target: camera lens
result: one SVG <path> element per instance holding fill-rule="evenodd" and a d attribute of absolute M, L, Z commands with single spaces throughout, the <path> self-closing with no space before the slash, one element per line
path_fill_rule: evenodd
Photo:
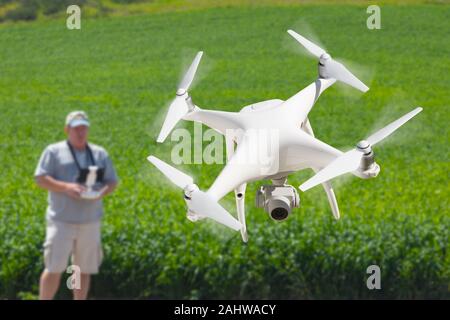
<path fill-rule="evenodd" d="M 271 217 L 275 220 L 283 220 L 287 218 L 289 213 L 287 212 L 289 211 L 284 208 L 280 207 L 277 207 L 271 211 Z"/>

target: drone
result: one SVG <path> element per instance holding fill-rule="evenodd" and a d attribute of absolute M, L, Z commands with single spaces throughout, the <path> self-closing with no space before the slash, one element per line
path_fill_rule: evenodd
<path fill-rule="evenodd" d="M 312 169 L 316 174 L 300 185 L 299 189 L 303 192 L 321 184 L 327 196 L 334 218 L 339 220 L 340 214 L 335 194 L 330 180 L 347 173 L 351 173 L 360 178 L 367 179 L 376 177 L 380 171 L 380 167 L 375 161 L 375 155 L 372 148 L 420 112 L 422 108 L 418 107 L 356 144 L 355 148 L 346 152 L 341 151 L 315 137 L 308 116 L 312 108 L 322 93 L 338 80 L 363 92 L 367 92 L 369 88 L 342 64 L 331 57 L 325 50 L 292 30 L 288 30 L 289 34 L 304 47 L 307 51 L 318 59 L 318 79 L 285 101 L 278 99 L 267 100 L 243 107 L 239 112 L 230 112 L 202 109 L 195 104 L 188 92 L 200 62 L 203 52 L 198 52 L 179 85 L 175 98 L 170 105 L 157 141 L 162 144 L 180 120 L 194 121 L 205 125 L 217 131 L 225 137 L 227 163 L 207 191 L 200 190 L 191 177 L 152 155 L 146 158 L 173 183 L 184 191 L 184 199 L 187 205 L 187 218 L 193 222 L 206 218 L 211 219 L 241 233 L 242 240 L 247 243 L 248 239 L 245 215 L 245 194 L 247 183 L 260 180 L 271 180 L 272 184 L 262 186 L 256 193 L 256 207 L 263 208 L 274 221 L 286 220 L 294 208 L 301 206 L 297 190 L 293 186 L 286 184 L 288 175 L 304 169 Z M 234 190 L 237 209 L 237 219 L 219 204 L 219 200 Z"/>

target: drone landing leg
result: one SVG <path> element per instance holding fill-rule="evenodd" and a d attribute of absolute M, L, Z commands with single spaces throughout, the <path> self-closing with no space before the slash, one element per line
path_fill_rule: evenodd
<path fill-rule="evenodd" d="M 245 196 L 246 184 L 241 184 L 236 190 L 235 188 L 236 207 L 237 205 L 238 219 L 241 224 L 242 224 L 241 233 L 242 238 L 245 243 L 249 242 L 248 241 L 248 236 L 246 227 L 245 210 Z"/>
<path fill-rule="evenodd" d="M 248 241 L 248 236 L 246 227 L 245 210 L 245 199 L 246 183 L 243 183 L 235 189 L 235 196 L 239 222 L 242 224 L 241 233 L 242 238 L 245 243 L 249 242 Z M 234 154 L 235 143 L 232 137 L 228 135 L 225 135 L 226 143 L 227 160 L 230 160 L 232 155 Z"/>

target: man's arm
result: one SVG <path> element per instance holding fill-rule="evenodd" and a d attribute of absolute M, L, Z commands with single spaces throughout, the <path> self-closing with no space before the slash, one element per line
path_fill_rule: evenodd
<path fill-rule="evenodd" d="M 116 188 L 118 183 L 116 182 L 109 182 L 111 183 L 107 183 L 100 191 L 101 195 L 101 198 L 113 192 Z"/>
<path fill-rule="evenodd" d="M 85 186 L 75 183 L 70 183 L 57 180 L 48 175 L 42 175 L 35 178 L 38 185 L 43 188 L 53 192 L 57 192 L 64 193 L 71 197 L 75 199 L 80 199 L 80 193 L 86 190 Z"/>
<path fill-rule="evenodd" d="M 103 150 L 104 164 L 105 168 L 104 177 L 105 184 L 103 188 L 100 190 L 100 194 L 101 194 L 99 198 L 101 198 L 113 192 L 116 188 L 118 184 L 118 180 L 117 175 L 111 160 L 106 150 Z"/>

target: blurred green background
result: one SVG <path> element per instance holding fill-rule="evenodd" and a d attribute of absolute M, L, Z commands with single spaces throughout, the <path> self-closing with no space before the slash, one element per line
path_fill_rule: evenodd
<path fill-rule="evenodd" d="M 109 151 L 121 179 L 118 191 L 106 199 L 103 235 L 105 257 L 100 274 L 93 278 L 91 298 L 204 298 L 295 299 L 336 298 L 450 298 L 449 216 L 449 97 L 450 43 L 449 35 L 450 5 L 442 2 L 399 1 L 380 1 L 382 30 L 368 30 L 366 24 L 368 3 L 352 1 L 327 3 L 284 1 L 69 1 L 82 5 L 81 30 L 67 30 L 66 25 L 65 1 L 0 1 L 0 155 L 0 298 L 36 299 L 39 275 L 43 268 L 42 247 L 45 230 L 46 193 L 35 185 L 32 173 L 45 146 L 65 138 L 63 131 L 64 118 L 69 111 L 79 109 L 87 111 L 92 121 L 91 141 L 104 146 Z M 250 243 L 243 245 L 239 234 L 207 220 L 194 224 L 185 219 L 186 209 L 181 195 L 145 158 L 152 153 L 169 162 L 173 142 L 157 145 L 155 140 L 181 75 L 199 49 L 205 52 L 194 88 L 190 92 L 196 104 L 203 108 L 237 111 L 245 105 L 272 98 L 286 99 L 313 81 L 317 75 L 317 64 L 285 31 L 290 28 L 320 40 L 333 56 L 340 58 L 372 88 L 364 95 L 339 83 L 329 89 L 318 101 L 309 116 L 317 137 L 345 151 L 364 137 L 419 105 L 425 110 L 376 150 L 381 172 L 377 179 L 338 178 L 334 182 L 342 217 L 340 221 L 333 220 L 324 192 L 319 187 L 301 195 L 301 206 L 284 223 L 274 223 L 263 210 L 254 207 L 255 190 L 265 182 L 251 183 L 247 189 L 247 222 Z M 223 165 L 183 165 L 177 167 L 193 175 L 200 188 L 207 190 Z M 366 268 L 373 263 L 381 267 L 381 290 L 368 290 Z M 297 187 L 313 173 L 301 172 L 291 176 L 287 182 Z M 235 214 L 234 197 L 231 193 L 221 203 Z M 71 298 L 63 284 L 56 297 Z M 31 17 L 24 19 L 20 10 L 32 12 Z M 179 125 L 192 131 L 193 125 L 185 122 Z"/>

